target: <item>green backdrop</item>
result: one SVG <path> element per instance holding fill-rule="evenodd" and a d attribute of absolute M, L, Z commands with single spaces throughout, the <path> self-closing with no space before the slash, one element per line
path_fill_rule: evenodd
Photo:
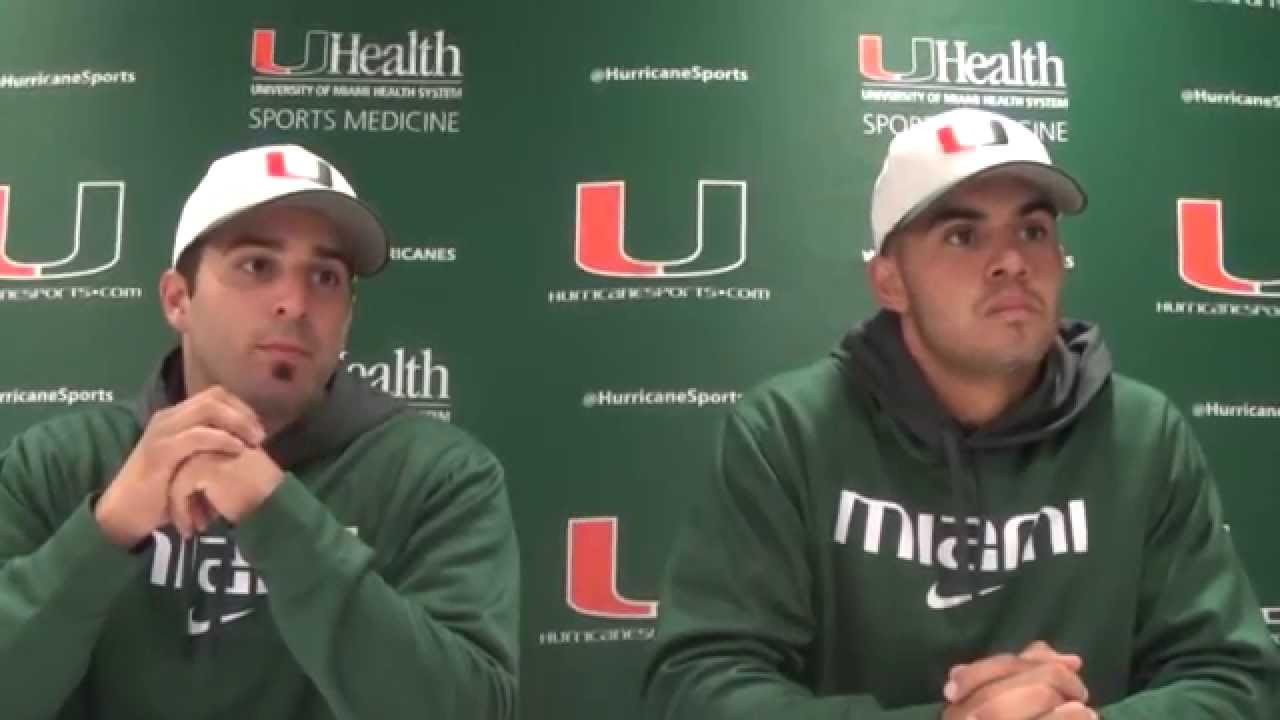
<path fill-rule="evenodd" d="M 1101 322 L 1121 370 L 1163 388 L 1188 413 L 1215 466 L 1238 543 L 1265 604 L 1280 606 L 1280 573 L 1270 555 L 1280 501 L 1270 460 L 1280 422 L 1280 397 L 1273 378 L 1280 313 L 1280 247 L 1271 221 L 1280 114 L 1280 12 L 1274 0 L 1179 0 L 966 2 L 701 0 L 697 2 L 341 2 L 14 2 L 0 6 L 0 274 L 0 439 L 75 406 L 130 398 L 172 338 L 160 317 L 155 286 L 166 264 L 180 205 L 212 157 L 243 146 L 282 141 L 304 143 L 340 167 L 395 230 L 396 258 L 385 274 L 361 287 L 348 359 L 372 382 L 476 433 L 506 464 L 524 560 L 522 695 L 525 718 L 633 718 L 663 560 L 692 488 L 706 476 L 716 423 L 737 395 L 769 375 L 821 355 L 872 308 L 860 256 L 869 241 L 867 199 L 888 138 L 913 119 L 962 103 L 1001 109 L 1030 124 L 1090 190 L 1091 210 L 1064 225 L 1074 263 L 1067 292 L 1069 313 Z"/>

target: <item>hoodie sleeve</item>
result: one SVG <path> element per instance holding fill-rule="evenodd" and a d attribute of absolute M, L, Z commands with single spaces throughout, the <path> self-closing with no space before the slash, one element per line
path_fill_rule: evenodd
<path fill-rule="evenodd" d="M 1233 547 L 1215 485 L 1203 453 L 1184 419 L 1170 406 L 1166 422 L 1174 458 L 1163 498 L 1157 501 L 1147 536 L 1147 560 L 1142 571 L 1135 656 L 1130 683 L 1133 696 L 1100 711 L 1106 720 L 1147 720 L 1157 718 L 1238 718 L 1242 720 L 1270 720 L 1280 716 L 1280 655 L 1262 620 L 1259 604 Z"/>
<path fill-rule="evenodd" d="M 782 451 L 768 457 L 741 416 L 735 411 L 723 431 L 717 465 L 708 490 L 696 503 L 675 545 L 663 583 L 659 627 L 644 686 L 646 718 L 657 720 L 936 720 L 942 715 L 941 703 L 886 710 L 872 695 L 817 696 L 803 685 L 806 650 L 815 636 L 810 559 L 804 545 L 809 534 L 789 480 L 801 471 Z"/>
<path fill-rule="evenodd" d="M 236 532 L 241 549 L 267 583 L 269 608 L 287 647 L 339 719 L 464 718 L 503 720 L 515 716 L 519 557 L 500 464 L 488 452 L 474 444 L 452 446 L 425 466 L 406 462 L 401 487 L 429 488 L 405 496 L 423 498 L 417 507 L 408 502 L 399 517 L 412 526 L 385 575 L 373 567 L 374 551 L 348 529 L 290 473 L 259 510 L 244 519 Z M 375 471 L 393 471 L 393 463 L 374 464 Z M 395 504 L 399 498 L 379 498 Z"/>
<path fill-rule="evenodd" d="M 114 599 L 144 567 L 142 558 L 110 543 L 95 519 L 86 488 L 71 505 L 74 492 L 67 492 L 71 486 L 89 485 L 84 478 L 70 477 L 47 427 L 37 427 L 19 436 L 0 455 L 0 669 L 0 698 L 4 698 L 4 717 L 16 720 L 51 718 L 77 690 Z"/>

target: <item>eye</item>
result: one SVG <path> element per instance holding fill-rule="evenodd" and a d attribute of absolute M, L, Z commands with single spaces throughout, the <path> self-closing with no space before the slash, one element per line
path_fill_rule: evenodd
<path fill-rule="evenodd" d="M 977 238 L 975 230 L 972 226 L 960 226 L 946 230 L 943 236 L 943 242 L 948 245 L 958 247 L 972 247 L 976 242 Z"/>
<path fill-rule="evenodd" d="M 312 272 L 312 280 L 315 285 L 328 289 L 340 289 L 346 286 L 347 278 L 346 273 L 341 270 L 330 267 L 315 268 Z"/>
<path fill-rule="evenodd" d="M 250 256 L 239 261 L 236 266 L 240 270 L 248 274 L 260 277 L 268 275 L 272 267 L 272 263 L 270 259 L 264 256 Z"/>
<path fill-rule="evenodd" d="M 1022 239 L 1030 241 L 1040 241 L 1048 238 L 1050 234 L 1049 230 L 1044 224 L 1034 223 L 1023 227 L 1022 232 Z"/>

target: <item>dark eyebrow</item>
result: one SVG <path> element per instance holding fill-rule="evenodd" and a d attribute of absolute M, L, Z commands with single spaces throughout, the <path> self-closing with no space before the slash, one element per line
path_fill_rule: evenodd
<path fill-rule="evenodd" d="M 953 206 L 943 205 L 925 217 L 926 232 L 938 226 L 951 221 L 958 220 L 981 221 L 988 217 L 985 213 L 975 208 L 960 206 Z M 1058 215 L 1057 207 L 1046 197 L 1041 196 L 1032 199 L 1019 208 L 1018 213 L 1019 217 L 1025 217 L 1034 213 L 1043 211 L 1054 217 Z"/>
<path fill-rule="evenodd" d="M 224 244 L 223 252 L 229 252 L 247 247 L 276 250 L 283 250 L 283 243 L 278 240 L 263 236 L 245 233 L 235 236 Z"/>
<path fill-rule="evenodd" d="M 1042 211 L 1054 217 L 1058 216 L 1058 211 L 1055 205 L 1046 197 L 1039 197 L 1030 201 L 1022 206 L 1019 211 L 1020 216 L 1024 217 L 1033 213 Z"/>
<path fill-rule="evenodd" d="M 266 236 L 249 233 L 243 233 L 228 241 L 225 245 L 223 252 L 230 252 L 244 248 L 254 248 L 281 251 L 285 244 L 280 240 Z M 350 262 L 348 257 L 338 249 L 318 245 L 313 252 L 314 256 L 323 259 L 336 261 L 348 266 Z"/>
<path fill-rule="evenodd" d="M 925 219 L 925 232 L 930 231 L 942 224 L 956 220 L 963 220 L 978 221 L 983 220 L 987 217 L 985 213 L 973 208 L 957 206 L 942 206 L 929 214 Z"/>
<path fill-rule="evenodd" d="M 317 247 L 314 252 L 315 257 L 332 260 L 339 262 L 345 265 L 349 265 L 351 261 L 345 254 L 335 248 L 323 247 Z"/>

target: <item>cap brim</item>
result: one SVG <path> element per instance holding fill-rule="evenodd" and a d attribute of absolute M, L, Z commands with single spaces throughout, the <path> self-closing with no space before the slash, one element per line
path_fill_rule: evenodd
<path fill-rule="evenodd" d="M 1036 162 L 1016 161 L 993 165 L 957 181 L 936 191 L 903 216 L 886 236 L 891 236 L 921 216 L 939 200 L 956 188 L 975 179 L 998 175 L 1006 175 L 1021 179 L 1044 192 L 1056 210 L 1063 215 L 1076 215 L 1084 211 L 1088 202 L 1087 195 L 1078 181 L 1069 174 L 1054 166 Z"/>
<path fill-rule="evenodd" d="M 995 174 L 1007 175 L 1020 178 L 1045 192 L 1058 212 L 1065 215 L 1077 215 L 1084 211 L 1088 201 L 1087 195 L 1078 181 L 1068 173 L 1054 166 L 1031 162 L 1014 162 L 993 166 L 984 170 L 972 177 L 983 177 Z"/>
<path fill-rule="evenodd" d="M 307 189 L 279 196 L 259 205 L 285 205 L 310 209 L 325 215 L 337 225 L 340 235 L 350 254 L 353 272 L 360 276 L 371 276 L 383 269 L 388 262 L 391 241 L 389 233 L 376 214 L 370 207 L 360 200 L 334 191 L 321 189 Z"/>

